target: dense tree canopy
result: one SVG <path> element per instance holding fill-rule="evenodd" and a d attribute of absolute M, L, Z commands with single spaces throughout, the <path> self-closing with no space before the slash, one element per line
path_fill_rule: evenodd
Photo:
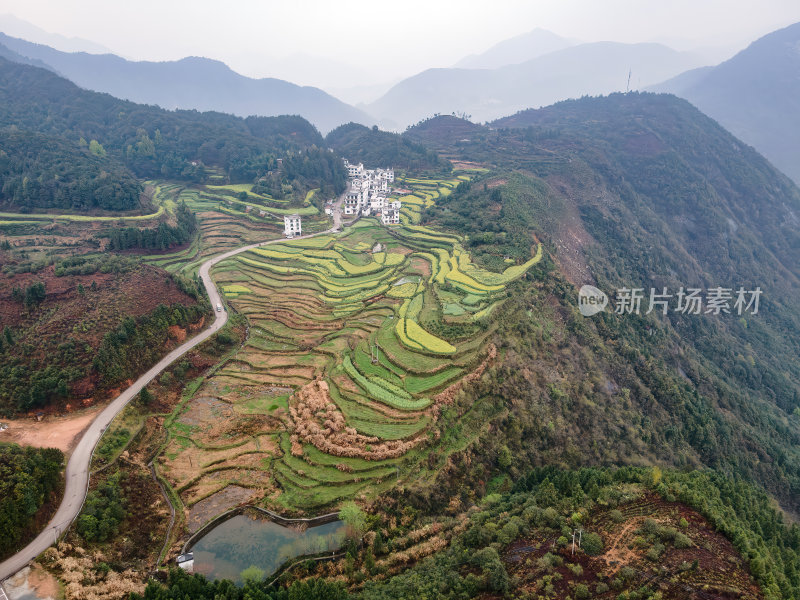
<path fill-rule="evenodd" d="M 61 474 L 64 464 L 64 456 L 60 450 L 54 449 L 22 448 L 15 444 L 0 444 L 0 559 L 10 554 L 27 534 L 37 512 L 41 507 L 61 486 Z"/>
<path fill-rule="evenodd" d="M 261 169 L 268 158 L 286 157 L 299 151 L 323 143 L 320 134 L 304 119 L 294 116 L 241 118 L 219 113 L 188 110 L 171 111 L 117 99 L 109 95 L 84 90 L 48 71 L 27 65 L 12 63 L 0 57 L 0 127 L 16 126 L 20 129 L 63 139 L 76 148 L 88 140 L 96 141 L 86 153 L 97 159 L 114 159 L 142 178 L 162 177 L 201 182 L 207 175 L 207 168 L 220 169 L 235 181 L 251 181 L 265 173 Z"/>
<path fill-rule="evenodd" d="M 185 326 L 196 321 L 203 314 L 204 308 L 199 305 L 187 306 L 179 305 L 167 306 L 162 304 L 149 314 L 139 318 L 127 317 L 117 329 L 106 334 L 94 361 L 94 367 L 104 384 L 110 384 L 136 376 L 152 364 L 161 354 L 163 348 L 168 339 L 168 330 L 171 325 Z"/>
<path fill-rule="evenodd" d="M 391 167 L 416 171 L 449 171 L 452 167 L 448 161 L 439 157 L 437 153 L 401 135 L 380 130 L 376 127 L 370 128 L 354 123 L 349 123 L 332 130 L 325 138 L 326 143 L 332 148 L 352 162 L 363 162 L 368 168 Z"/>
<path fill-rule="evenodd" d="M 142 187 L 129 171 L 115 160 L 59 138 L 7 127 L 0 130 L 0 205 L 24 210 L 53 208 L 68 210 L 81 210 L 100 209 L 120 211 L 138 208 Z"/>
<path fill-rule="evenodd" d="M 110 248 L 114 250 L 124 250 L 134 248 L 163 250 L 189 242 L 192 238 L 197 229 L 197 220 L 195 214 L 182 202 L 176 209 L 176 216 L 177 222 L 174 226 L 164 222 L 153 228 L 121 227 L 110 230 Z"/>

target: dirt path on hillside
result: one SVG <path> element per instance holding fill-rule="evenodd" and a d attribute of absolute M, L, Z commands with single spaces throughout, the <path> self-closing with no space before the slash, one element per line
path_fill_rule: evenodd
<path fill-rule="evenodd" d="M 608 549 L 602 557 L 611 570 L 611 575 L 615 575 L 621 567 L 630 562 L 632 558 L 635 558 L 636 553 L 624 544 L 632 530 L 634 530 L 646 517 L 640 516 L 631 519 L 625 524 L 619 533 L 615 535 L 613 541 Z M 619 546 L 622 542 L 622 547 Z"/>

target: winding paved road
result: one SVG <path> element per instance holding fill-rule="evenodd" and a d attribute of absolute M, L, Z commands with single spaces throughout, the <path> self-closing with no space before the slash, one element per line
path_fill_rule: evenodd
<path fill-rule="evenodd" d="M 215 311 L 217 304 L 222 304 L 219 293 L 209 274 L 211 268 L 218 263 L 237 254 L 262 246 L 285 241 L 280 238 L 249 245 L 232 250 L 212 258 L 201 265 L 199 272 L 216 318 L 211 326 L 173 350 L 117 397 L 99 414 L 84 433 L 69 459 L 65 472 L 66 482 L 64 496 L 58 510 L 45 529 L 24 548 L 0 564 L 0 594 L 2 594 L 2 582 L 18 572 L 37 556 L 53 544 L 79 514 L 88 491 L 90 462 L 95 448 L 101 436 L 118 413 L 149 383 L 176 360 L 220 330 L 228 320 L 228 314 L 224 307 L 220 312 Z M 299 236 L 294 239 L 303 239 L 339 231 L 341 224 L 341 197 L 336 204 L 333 215 L 333 227 L 323 232 Z"/>

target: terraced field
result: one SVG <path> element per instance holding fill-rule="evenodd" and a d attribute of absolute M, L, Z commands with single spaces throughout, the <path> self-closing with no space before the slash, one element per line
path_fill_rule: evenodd
<path fill-rule="evenodd" d="M 341 233 L 278 243 L 246 252 L 218 264 L 212 274 L 232 307 L 247 317 L 250 335 L 241 349 L 204 382 L 170 426 L 173 436 L 163 455 L 163 472 L 188 507 L 232 484 L 253 488 L 268 497 L 265 503 L 280 509 L 312 509 L 354 496 L 377 494 L 408 474 L 408 467 L 436 446 L 438 414 L 466 376 L 479 376 L 496 351 L 486 343 L 493 330 L 492 311 L 506 299 L 506 286 L 541 258 L 541 250 L 525 264 L 511 266 L 502 273 L 489 273 L 472 263 L 459 238 L 417 225 L 421 208 L 452 189 L 460 180 L 439 181 L 414 179 L 401 182 L 418 202 L 404 200 L 405 225 L 386 228 L 373 219 L 362 219 Z"/>
<path fill-rule="evenodd" d="M 200 224 L 201 235 L 191 246 L 175 253 L 147 257 L 143 259 L 173 272 L 178 271 L 188 274 L 194 274 L 201 263 L 209 257 L 233 248 L 267 239 L 281 237 L 283 233 L 283 215 L 296 212 L 304 216 L 303 228 L 311 232 L 328 228 L 328 222 L 310 202 L 313 192 L 309 193 L 303 207 L 288 209 L 288 203 L 249 192 L 250 185 L 234 184 L 187 188 L 176 184 L 166 183 L 153 183 L 156 190 L 157 203 L 168 209 L 177 203 L 184 202 L 196 213 Z M 249 200 L 242 200 L 237 197 L 243 191 Z"/>

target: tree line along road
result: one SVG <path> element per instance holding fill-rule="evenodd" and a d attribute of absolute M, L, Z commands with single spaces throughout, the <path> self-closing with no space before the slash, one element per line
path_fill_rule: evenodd
<path fill-rule="evenodd" d="M 203 262 L 198 272 L 208 295 L 215 318 L 214 322 L 206 329 L 170 352 L 109 404 L 95 419 L 83 435 L 70 457 L 65 472 L 65 489 L 62 501 L 56 513 L 43 531 L 24 548 L 0 564 L 0 600 L 5 596 L 1 584 L 24 567 L 46 549 L 57 542 L 58 538 L 70 525 L 80 512 L 88 491 L 90 462 L 95 448 L 106 429 L 117 415 L 141 390 L 177 359 L 218 332 L 228 321 L 228 313 L 224 306 L 221 311 L 216 312 L 217 305 L 222 305 L 220 294 L 210 276 L 210 269 L 221 261 L 243 252 L 262 246 L 286 241 L 280 238 L 236 248 Z M 341 225 L 340 200 L 333 215 L 334 227 L 318 233 L 299 236 L 293 239 L 303 239 L 337 232 Z"/>

